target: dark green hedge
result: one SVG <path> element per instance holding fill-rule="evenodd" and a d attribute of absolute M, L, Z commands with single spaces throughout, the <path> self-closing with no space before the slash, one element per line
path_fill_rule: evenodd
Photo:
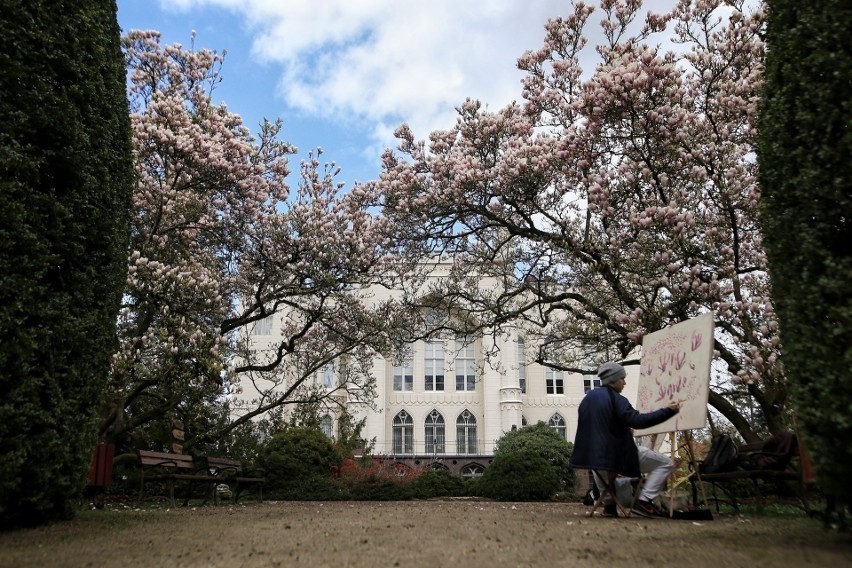
<path fill-rule="evenodd" d="M 498 440 L 495 452 L 495 457 L 505 454 L 530 449 L 547 461 L 556 472 L 561 482 L 560 491 L 573 492 L 576 481 L 575 471 L 569 465 L 573 444 L 567 441 L 558 434 L 548 425 L 543 422 L 538 422 L 519 429 L 507 432 Z"/>
<path fill-rule="evenodd" d="M 852 422 L 850 418 L 852 351 L 852 199 L 852 134 L 852 42 L 848 39 L 852 23 L 852 4 L 846 0 L 769 0 L 768 49 L 765 92 L 761 109 L 759 155 L 761 192 L 761 215 L 783 345 L 783 361 L 803 438 L 816 467 L 820 485 L 829 492 L 848 501 L 852 498 L 852 444 Z"/>
<path fill-rule="evenodd" d="M 477 484 L 477 489 L 483 497 L 504 501 L 545 501 L 551 499 L 560 491 L 562 484 L 556 469 L 548 461 L 532 448 L 521 448 L 515 451 L 496 454 L 492 463 Z"/>
<path fill-rule="evenodd" d="M 0 308 L 0 525 L 29 524 L 71 516 L 73 500 L 83 488 L 95 438 L 94 425 L 115 344 L 115 321 L 125 278 L 132 184 L 132 162 L 124 67 L 114 0 L 0 0 L 0 165 Z"/>
<path fill-rule="evenodd" d="M 261 451 L 260 464 L 265 473 L 265 490 L 273 492 L 279 491 L 283 492 L 294 491 L 298 494 L 303 491 L 303 486 L 312 484 L 314 479 L 331 478 L 333 469 L 340 465 L 342 458 L 336 450 L 331 440 L 319 430 L 314 428 L 291 427 L 274 435 Z"/>

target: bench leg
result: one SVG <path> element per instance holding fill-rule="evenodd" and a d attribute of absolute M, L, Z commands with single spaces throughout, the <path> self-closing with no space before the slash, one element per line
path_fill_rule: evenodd
<path fill-rule="evenodd" d="M 762 498 L 759 481 L 756 477 L 752 477 L 755 499 L 756 499 L 756 515 L 763 515 L 763 505 Z"/>
<path fill-rule="evenodd" d="M 167 482 L 169 494 L 170 504 L 172 508 L 175 508 L 174 489 L 174 480 L 170 478 Z"/>

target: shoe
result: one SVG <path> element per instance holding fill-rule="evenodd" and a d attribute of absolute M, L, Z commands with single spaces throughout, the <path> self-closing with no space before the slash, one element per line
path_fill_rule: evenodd
<path fill-rule="evenodd" d="M 612 517 L 617 518 L 618 514 L 617 507 L 615 503 L 604 504 L 603 511 L 603 516 L 608 517 Z"/>
<path fill-rule="evenodd" d="M 645 500 L 638 500 L 632 509 L 632 514 L 643 517 L 647 518 L 651 518 L 660 516 L 658 512 L 650 502 Z"/>

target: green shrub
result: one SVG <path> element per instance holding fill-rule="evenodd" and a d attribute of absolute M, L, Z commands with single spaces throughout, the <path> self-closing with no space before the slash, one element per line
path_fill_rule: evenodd
<path fill-rule="evenodd" d="M 852 437 L 849 402 L 852 397 L 852 384 L 847 377 L 852 360 L 852 296 L 848 279 L 852 270 L 852 190 L 852 129 L 848 126 L 851 107 L 849 71 L 852 55 L 848 34 L 852 21 L 852 7 L 847 0 L 812 2 L 776 0 L 768 13 L 766 79 L 760 115 L 758 152 L 761 199 L 760 218 L 772 280 L 772 299 L 776 308 L 783 349 L 783 365 L 788 381 L 790 400 L 795 407 L 797 427 L 813 460 L 822 487 L 840 501 L 852 504 L 852 444 L 837 442 Z"/>
<path fill-rule="evenodd" d="M 495 456 L 492 464 L 485 472 L 478 484 L 478 490 L 482 496 L 503 501 L 539 501 L 548 500 L 561 489 L 562 482 L 555 468 L 543 457 L 532 448 L 523 448 L 516 451 L 506 452 Z"/>
<path fill-rule="evenodd" d="M 288 428 L 272 437 L 262 450 L 261 465 L 265 473 L 266 485 L 271 492 L 279 491 L 286 492 L 300 488 L 306 491 L 307 479 L 314 483 L 317 479 L 331 478 L 333 470 L 340 466 L 341 460 L 330 439 L 317 429 L 309 428 Z"/>
<path fill-rule="evenodd" d="M 573 449 L 573 445 L 560 436 L 546 424 L 542 422 L 505 433 L 496 443 L 495 454 L 495 459 L 500 455 L 517 452 L 523 450 L 530 450 L 547 461 L 554 470 L 560 481 L 559 491 L 573 492 L 576 478 L 574 470 L 569 466 L 570 457 Z"/>
<path fill-rule="evenodd" d="M 344 461 L 338 471 L 338 480 L 342 487 L 345 498 L 355 500 L 403 500 L 412 499 L 415 495 L 415 482 L 421 477 L 422 472 L 409 468 L 398 462 L 371 458 L 371 457 L 359 459 L 348 458 Z"/>
<path fill-rule="evenodd" d="M 0 90 L 0 202 L 4 203 L 0 226 L 0 386 L 0 526 L 34 524 L 73 516 L 76 500 L 82 493 L 97 434 L 97 416 L 115 346 L 115 327 L 126 277 L 133 179 L 130 125 L 125 86 L 126 81 L 114 0 L 84 0 L 59 4 L 42 0 L 2 3 L 0 58 L 3 67 Z"/>
<path fill-rule="evenodd" d="M 290 479 L 285 483 L 280 483 L 269 489 L 264 484 L 264 498 L 272 500 L 293 501 L 329 501 L 344 500 L 348 498 L 345 489 L 339 481 L 328 476 L 320 475 L 306 475 Z"/>
<path fill-rule="evenodd" d="M 415 497 L 414 485 L 410 482 L 386 478 L 366 478 L 352 481 L 343 486 L 344 495 L 346 499 L 361 501 L 393 501 L 410 500 Z"/>
<path fill-rule="evenodd" d="M 414 480 L 413 485 L 414 497 L 424 499 L 438 497 L 459 496 L 464 495 L 467 489 L 463 480 L 459 477 L 444 469 L 438 469 L 427 471 Z"/>

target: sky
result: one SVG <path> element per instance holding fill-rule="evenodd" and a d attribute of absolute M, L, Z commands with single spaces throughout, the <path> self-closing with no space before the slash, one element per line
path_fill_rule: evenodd
<path fill-rule="evenodd" d="M 449 129 L 455 124 L 456 110 L 467 98 L 477 99 L 494 112 L 520 97 L 522 75 L 515 62 L 526 51 L 542 46 L 546 21 L 571 9 L 569 0 L 434 0 L 416 2 L 407 0 L 118 0 L 118 22 L 124 32 L 134 29 L 158 30 L 164 43 L 226 52 L 222 82 L 213 97 L 241 117 L 255 134 L 263 118 L 283 120 L 282 139 L 297 146 L 300 152 L 290 160 L 293 171 L 312 149 L 323 148 L 322 161 L 333 161 L 343 169 L 338 179 L 350 186 L 379 177 L 381 151 L 397 146 L 392 132 L 402 123 L 408 123 L 417 139 L 426 139 L 431 131 Z"/>

